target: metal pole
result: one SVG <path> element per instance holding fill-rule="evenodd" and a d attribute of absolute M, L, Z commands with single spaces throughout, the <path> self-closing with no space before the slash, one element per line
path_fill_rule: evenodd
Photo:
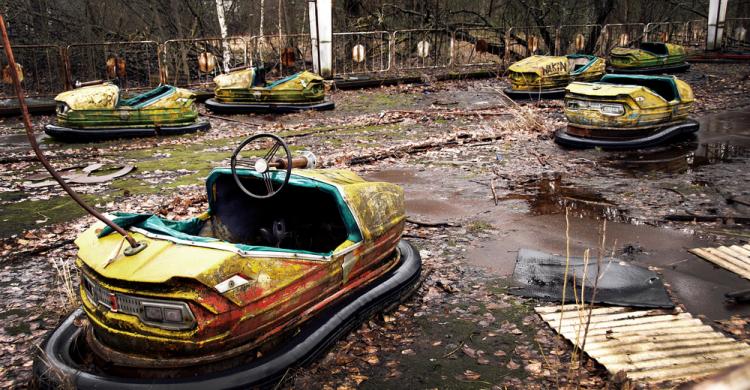
<path fill-rule="evenodd" d="M 30 144 L 37 157 L 43 165 L 52 176 L 68 194 L 75 201 L 86 211 L 106 224 L 125 238 L 130 245 L 130 248 L 126 248 L 125 254 L 135 254 L 145 248 L 146 242 L 138 242 L 121 227 L 110 220 L 93 208 L 84 202 L 82 198 L 75 192 L 53 168 L 41 151 L 35 137 L 24 95 L 18 74 L 14 57 L 5 24 L 4 17 L 0 14 L 0 33 L 2 33 L 3 46 L 7 57 L 11 75 L 21 109 L 24 126 Z"/>

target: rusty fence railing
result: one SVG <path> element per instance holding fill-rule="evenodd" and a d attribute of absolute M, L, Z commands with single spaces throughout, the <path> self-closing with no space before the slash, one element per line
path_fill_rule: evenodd
<path fill-rule="evenodd" d="M 706 43 L 708 27 L 706 19 L 698 19 L 686 22 L 685 33 L 683 43 L 688 51 L 703 51 L 706 47 Z"/>
<path fill-rule="evenodd" d="M 610 52 L 614 47 L 623 46 L 631 46 L 635 43 L 643 40 L 645 35 L 645 23 L 628 23 L 626 24 L 608 24 L 604 26 L 596 52 L 599 55 L 604 56 L 608 56 Z"/>
<path fill-rule="evenodd" d="M 333 34 L 333 71 L 335 76 L 360 75 L 443 69 L 503 68 L 514 62 L 532 55 L 594 54 L 606 57 L 615 46 L 631 46 L 645 40 L 668 42 L 684 45 L 690 51 L 704 51 L 708 25 L 705 18 L 683 22 L 634 23 L 601 25 L 593 24 L 551 26 L 529 26 L 504 28 L 466 27 L 453 30 L 441 29 L 414 29 L 392 31 L 341 32 Z M 50 96 L 73 87 L 77 81 L 117 79 L 124 90 L 152 88 L 162 83 L 185 87 L 213 87 L 213 77 L 232 68 L 249 65 L 263 66 L 272 79 L 312 68 L 312 51 L 309 33 L 245 37 L 177 39 L 162 42 L 144 41 L 91 43 L 76 43 L 63 47 L 51 45 L 20 45 L 16 47 L 18 62 L 22 68 L 24 88 L 30 96 Z M 722 48 L 726 51 L 750 52 L 750 18 L 726 19 Z M 2 82 L 0 98 L 10 95 L 9 84 Z M 7 64 L 0 62 L 4 74 Z"/>
<path fill-rule="evenodd" d="M 647 23 L 644 29 L 644 40 L 646 41 L 670 43 L 680 44 L 684 41 L 686 26 L 686 22 L 660 22 L 656 23 Z"/>
<path fill-rule="evenodd" d="M 231 37 L 227 38 L 205 38 L 168 40 L 161 47 L 161 72 L 162 82 L 183 87 L 213 88 L 213 77 L 225 72 L 229 69 L 247 65 L 251 65 L 248 53 L 248 41 L 243 37 Z"/>
<path fill-rule="evenodd" d="M 729 18 L 731 19 L 726 19 L 724 33 L 722 41 L 722 49 L 728 51 L 736 52 L 741 51 L 745 52 L 750 51 L 750 18 Z"/>
<path fill-rule="evenodd" d="M 338 76 L 387 72 L 391 66 L 391 34 L 386 31 L 373 31 L 371 32 L 349 32 L 333 33 L 333 73 Z"/>
<path fill-rule="evenodd" d="M 602 26 L 598 24 L 582 24 L 580 25 L 563 25 L 558 28 L 555 49 L 556 55 L 577 54 L 595 54 L 598 40 L 602 32 Z"/>
<path fill-rule="evenodd" d="M 254 36 L 249 39 L 248 44 L 248 52 L 251 53 L 251 63 L 255 66 L 261 66 L 265 68 L 269 77 L 278 77 L 290 75 L 299 71 L 312 69 L 312 52 L 310 34 L 282 34 L 280 35 L 274 35 Z"/>
<path fill-rule="evenodd" d="M 61 48 L 53 45 L 18 45 L 13 47 L 17 68 L 26 97 L 48 97 L 53 96 L 69 87 L 66 83 L 64 60 L 64 56 Z M 0 68 L 2 72 L 2 83 L 0 87 L 0 99 L 14 99 L 16 95 L 8 70 L 10 65 L 4 55 L 0 60 Z"/>
<path fill-rule="evenodd" d="M 125 42 L 85 43 L 70 44 L 65 48 L 66 56 L 65 60 L 68 80 L 72 86 L 78 81 L 103 80 L 112 80 L 117 79 L 121 88 L 125 90 L 138 90 L 156 87 L 161 83 L 161 76 L 160 45 L 154 41 L 129 41 Z"/>
<path fill-rule="evenodd" d="M 534 55 L 553 55 L 555 50 L 555 43 L 557 35 L 557 29 L 553 26 L 526 26 L 524 27 L 511 27 L 506 36 L 506 42 L 505 59 L 507 63 L 512 63 L 521 59 Z"/>
<path fill-rule="evenodd" d="M 506 65 L 505 60 L 505 47 L 506 43 L 505 38 L 506 29 L 502 28 L 495 28 L 476 27 L 472 28 L 462 28 L 456 29 L 453 33 L 452 56 L 451 64 L 456 67 L 498 67 Z"/>
<path fill-rule="evenodd" d="M 400 30 L 392 32 L 392 55 L 395 68 L 399 70 L 433 69 L 440 68 L 445 68 L 451 65 L 452 55 L 452 33 L 444 29 L 412 29 L 410 30 Z"/>

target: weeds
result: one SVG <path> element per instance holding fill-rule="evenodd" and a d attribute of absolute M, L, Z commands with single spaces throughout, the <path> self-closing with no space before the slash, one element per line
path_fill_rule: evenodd
<path fill-rule="evenodd" d="M 52 264 L 57 274 L 59 295 L 61 304 L 59 307 L 60 313 L 57 314 L 63 315 L 72 311 L 80 305 L 80 304 L 74 281 L 75 276 L 77 280 L 77 270 L 72 268 L 70 263 L 60 259 L 53 259 Z"/>

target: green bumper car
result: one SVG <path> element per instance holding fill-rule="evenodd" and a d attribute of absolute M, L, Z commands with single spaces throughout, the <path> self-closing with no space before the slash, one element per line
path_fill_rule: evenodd
<path fill-rule="evenodd" d="M 265 72 L 258 68 L 247 68 L 214 77 L 216 86 L 214 98 L 206 100 L 205 104 L 211 111 L 219 113 L 241 114 L 252 113 L 286 113 L 310 110 L 331 110 L 335 108 L 335 104 L 326 97 L 322 78 L 314 73 L 303 71 L 270 83 L 265 82 Z"/>
<path fill-rule="evenodd" d="M 128 99 L 121 99 L 119 88 L 110 82 L 83 87 L 61 93 L 56 98 L 56 124 L 46 125 L 45 132 L 52 137 L 63 141 L 86 142 L 108 139 L 162 135 L 175 135 L 210 129 L 210 123 L 199 119 L 192 92 L 168 85 L 162 85 L 152 90 Z"/>
<path fill-rule="evenodd" d="M 654 74 L 683 72 L 689 70 L 690 64 L 686 62 L 687 52 L 683 46 L 673 44 L 657 42 L 641 42 L 638 48 L 632 48 L 618 47 L 613 49 L 610 55 L 608 73 L 615 73 L 646 74 Z"/>

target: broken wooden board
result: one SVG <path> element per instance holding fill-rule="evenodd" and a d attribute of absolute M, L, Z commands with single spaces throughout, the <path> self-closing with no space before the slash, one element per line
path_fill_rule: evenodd
<path fill-rule="evenodd" d="M 729 271 L 733 272 L 746 279 L 750 279 L 750 245 L 733 245 L 731 246 L 726 246 L 698 248 L 689 249 L 690 252 L 712 263 Z"/>
<path fill-rule="evenodd" d="M 625 307 L 595 307 L 591 313 L 591 318 L 585 343 L 583 339 L 589 314 L 588 307 L 581 311 L 577 305 L 535 307 L 535 311 L 556 331 L 586 352 L 588 356 L 600 363 L 613 375 L 622 371 L 632 380 L 652 384 L 671 382 L 676 384 L 698 379 L 714 374 L 726 368 L 750 361 L 750 346 L 723 335 L 690 314 L 679 309 L 669 310 L 658 309 L 648 310 L 637 310 Z"/>

